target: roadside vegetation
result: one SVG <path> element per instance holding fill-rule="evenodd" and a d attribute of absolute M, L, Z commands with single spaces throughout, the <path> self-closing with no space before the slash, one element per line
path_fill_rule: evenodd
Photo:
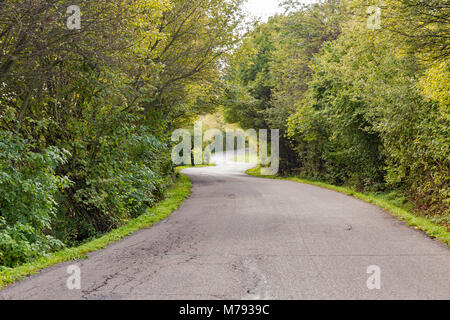
<path fill-rule="evenodd" d="M 83 259 L 88 253 L 105 248 L 109 244 L 120 240 L 138 230 L 150 227 L 159 221 L 164 219 L 177 209 L 190 194 L 192 185 L 188 177 L 178 172 L 184 167 L 176 167 L 177 178 L 174 184 L 165 192 L 164 199 L 152 208 L 148 208 L 145 213 L 129 221 L 124 225 L 96 239 L 86 242 L 79 246 L 63 249 L 60 251 L 48 254 L 14 268 L 6 268 L 0 269 L 0 290 L 7 285 L 35 273 L 44 268 L 63 262 L 72 260 Z"/>
<path fill-rule="evenodd" d="M 135 225 L 145 225 L 170 211 L 147 215 L 148 208 L 156 207 L 174 180 L 174 170 L 171 158 L 171 135 L 173 130 L 190 125 L 193 120 L 215 108 L 221 61 L 231 50 L 236 40 L 235 29 L 241 19 L 240 0 L 123 0 L 97 0 L 77 1 L 81 11 L 81 30 L 70 30 L 67 26 L 67 9 L 74 1 L 18 1 L 0 1 L 0 268 L 5 276 L 9 269 L 27 263 L 22 270 L 34 270 L 35 260 L 43 257 L 44 261 L 61 261 L 69 257 L 76 257 L 134 229 Z M 36 262 L 41 266 L 48 262 Z"/>
<path fill-rule="evenodd" d="M 245 35 L 240 45 L 228 62 L 223 101 L 227 121 L 240 124 L 244 128 L 272 128 L 281 130 L 280 153 L 280 174 L 324 183 L 371 195 L 393 195 L 401 208 L 405 207 L 420 220 L 424 218 L 441 230 L 450 231 L 450 66 L 449 20 L 450 6 L 445 1 L 387 0 L 380 4 L 376 1 L 354 0 L 322 1 L 310 6 L 299 6 L 296 1 L 285 1 L 286 13 L 269 19 L 268 23 L 259 23 Z M 378 27 L 369 27 L 374 13 L 366 14 L 369 5 L 381 5 L 381 23 Z"/>

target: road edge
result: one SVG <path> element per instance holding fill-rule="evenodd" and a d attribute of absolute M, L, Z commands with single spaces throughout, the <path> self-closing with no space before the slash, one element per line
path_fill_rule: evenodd
<path fill-rule="evenodd" d="M 447 231 L 445 227 L 436 224 L 422 217 L 417 216 L 410 212 L 402 208 L 396 206 L 383 199 L 377 198 L 373 195 L 369 195 L 344 187 L 337 186 L 317 181 L 313 181 L 296 177 L 266 176 L 260 174 L 260 167 L 256 165 L 256 167 L 249 169 L 245 172 L 247 175 L 262 178 L 290 181 L 317 186 L 323 188 L 339 192 L 353 197 L 371 204 L 373 204 L 394 216 L 406 222 L 408 226 L 413 227 L 414 229 L 423 231 L 427 236 L 435 240 L 442 242 L 450 248 L 450 232 Z"/>
<path fill-rule="evenodd" d="M 184 167 L 179 167 L 175 169 L 176 174 L 176 178 L 174 183 L 166 192 L 165 198 L 153 207 L 148 209 L 143 215 L 131 220 L 125 225 L 114 230 L 98 238 L 76 247 L 68 248 L 62 250 L 39 258 L 32 262 L 13 268 L 6 268 L 0 271 L 0 291 L 10 285 L 17 281 L 23 280 L 26 277 L 35 274 L 44 269 L 54 265 L 73 260 L 77 260 L 87 258 L 86 254 L 105 248 L 110 244 L 121 240 L 139 230 L 147 228 L 168 217 L 179 208 L 184 201 L 191 193 L 192 187 L 192 183 L 189 177 L 180 172 Z"/>

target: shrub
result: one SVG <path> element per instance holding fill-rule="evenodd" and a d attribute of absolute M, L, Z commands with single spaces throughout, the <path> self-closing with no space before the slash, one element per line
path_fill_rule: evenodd
<path fill-rule="evenodd" d="M 28 141 L 20 138 L 9 132 L 0 132 L 0 265 L 13 266 L 28 261 L 41 254 L 62 247 L 62 242 L 47 234 L 50 230 L 51 219 L 55 216 L 57 208 L 56 195 L 69 184 L 69 179 L 55 175 L 55 169 L 58 165 L 63 163 L 68 155 L 66 151 L 55 148 L 51 148 L 41 151 L 35 151 L 32 144 Z"/>
<path fill-rule="evenodd" d="M 123 125 L 93 141 L 90 139 L 84 139 L 80 138 L 77 144 L 77 157 L 69 159 L 68 164 L 61 170 L 66 170 L 74 184 L 64 192 L 58 217 L 54 222 L 54 228 L 58 237 L 66 243 L 73 244 L 100 235 L 126 223 L 130 219 L 139 216 L 149 207 L 162 198 L 165 188 L 171 181 L 172 166 L 167 146 L 149 133 L 148 128 L 138 128 L 128 125 Z"/>

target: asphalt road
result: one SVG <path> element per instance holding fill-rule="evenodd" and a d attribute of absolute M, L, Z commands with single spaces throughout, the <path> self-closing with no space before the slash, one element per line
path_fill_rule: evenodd
<path fill-rule="evenodd" d="M 429 238 L 421 232 L 410 228 L 377 207 L 336 192 L 294 182 L 263 179 L 246 176 L 243 171 L 252 166 L 247 164 L 231 164 L 227 162 L 218 166 L 184 170 L 193 180 L 193 194 L 172 216 L 152 227 L 138 232 L 102 250 L 89 255 L 89 259 L 57 265 L 0 291 L 0 299 L 450 299 L 450 253 L 446 245 Z M 67 267 L 74 264 L 79 265 L 81 272 L 81 290 L 68 290 L 66 283 L 68 278 Z M 381 289 L 368 290 L 368 266 L 378 266 L 380 271 Z"/>

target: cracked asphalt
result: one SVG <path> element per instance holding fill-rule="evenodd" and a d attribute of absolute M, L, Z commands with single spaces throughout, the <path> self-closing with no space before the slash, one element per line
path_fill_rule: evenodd
<path fill-rule="evenodd" d="M 431 239 L 421 232 L 412 229 L 379 208 L 345 195 L 318 187 L 291 182 L 256 178 L 243 173 L 253 165 L 223 161 L 215 167 L 185 169 L 184 173 L 190 176 L 193 182 L 193 194 L 170 218 L 89 255 L 89 259 L 69 262 L 54 266 L 0 291 L 0 299 L 268 299 L 450 299 L 450 255 L 447 246 Z M 81 290 L 69 290 L 65 284 L 68 278 L 67 267 L 74 264 L 79 265 L 81 272 Z M 381 271 L 381 290 L 368 290 L 368 266 L 379 266 Z"/>

